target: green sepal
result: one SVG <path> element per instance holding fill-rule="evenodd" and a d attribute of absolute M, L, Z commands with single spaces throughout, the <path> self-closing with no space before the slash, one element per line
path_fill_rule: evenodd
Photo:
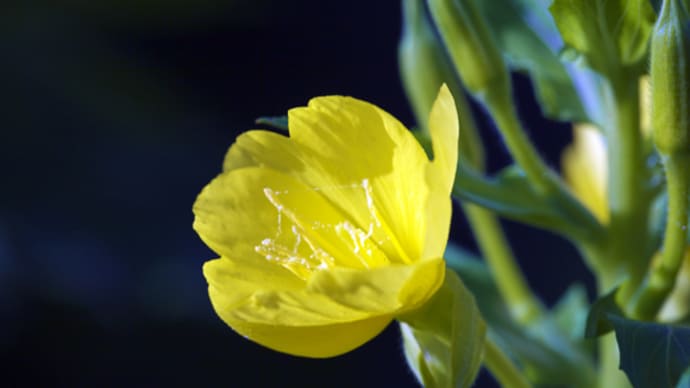
<path fill-rule="evenodd" d="M 489 337 L 521 365 L 530 381 L 539 386 L 563 386 L 592 387 L 596 378 L 594 366 L 591 360 L 591 344 L 582 340 L 581 332 L 575 333 L 583 327 L 587 309 L 587 304 L 582 290 L 570 289 L 549 315 L 535 321 L 528 327 L 522 327 L 512 319 L 510 312 L 499 291 L 486 264 L 472 254 L 450 243 L 446 250 L 445 256 L 448 266 L 457 272 L 465 284 L 476 297 L 481 312 L 489 328 Z M 562 324 L 568 319 L 568 324 Z"/>
<path fill-rule="evenodd" d="M 460 165 L 456 177 L 453 194 L 456 199 L 469 201 L 491 210 L 504 217 L 573 237 L 585 239 L 591 238 L 601 231 L 601 226 L 588 210 L 583 207 L 574 199 L 560 192 L 544 196 L 535 191 L 522 170 L 517 166 L 513 165 L 506 168 L 493 178 L 487 178 L 475 172 Z"/>
<path fill-rule="evenodd" d="M 486 326 L 472 294 L 453 271 L 447 270 L 443 285 L 429 301 L 419 309 L 398 318 L 403 341 L 405 357 L 409 366 L 421 384 L 428 388 L 470 387 L 475 380 L 480 368 L 484 350 L 486 335 Z"/>
<path fill-rule="evenodd" d="M 540 105 L 545 116 L 554 119 L 564 121 L 588 121 L 570 77 L 559 57 L 559 48 L 553 44 L 554 38 L 559 34 L 546 8 L 536 0 L 493 0 L 477 2 L 478 7 L 488 22 L 487 25 L 492 32 L 505 59 L 511 69 L 526 72 L 532 80 Z"/>
<path fill-rule="evenodd" d="M 267 125 L 276 129 L 283 131 L 288 131 L 288 120 L 287 116 L 264 116 L 256 119 L 254 123 L 262 125 Z"/>
<path fill-rule="evenodd" d="M 629 68 L 626 77 L 636 80 L 637 76 L 631 77 L 630 72 L 634 69 L 641 74 L 644 70 L 643 64 L 648 50 L 648 42 L 656 17 L 654 10 L 648 0 L 554 0 L 549 9 L 568 49 L 573 50 L 583 58 L 589 67 L 606 76 L 617 76 L 621 68 Z"/>

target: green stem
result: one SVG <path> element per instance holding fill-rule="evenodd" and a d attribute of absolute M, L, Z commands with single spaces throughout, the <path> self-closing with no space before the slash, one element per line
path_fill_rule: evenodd
<path fill-rule="evenodd" d="M 511 314 L 516 321 L 522 324 L 527 324 L 531 322 L 541 314 L 542 306 L 529 287 L 526 280 L 513 255 L 501 227 L 500 223 L 493 213 L 479 206 L 471 204 L 463 204 L 463 209 L 471 226 L 481 252 L 490 267 L 502 296 L 509 307 Z"/>
<path fill-rule="evenodd" d="M 484 363 L 487 368 L 503 388 L 527 388 L 531 387 L 530 383 L 522 373 L 503 352 L 500 348 L 489 339 L 487 338 L 485 345 Z"/>
<path fill-rule="evenodd" d="M 647 234 L 649 200 L 644 191 L 644 154 L 639 122 L 639 91 L 637 82 L 627 82 L 623 80 L 613 80 L 612 85 L 613 93 L 608 96 L 611 120 L 603 125 L 608 145 L 608 198 L 610 214 L 609 228 L 604 244 L 587 247 L 591 263 L 595 268 L 598 281 L 598 291 L 600 295 L 616 287 L 628 276 L 629 282 L 621 288 L 619 295 L 623 301 L 628 300 L 634 287 L 639 283 L 648 259 Z M 599 339 L 599 388 L 630 387 L 627 377 L 619 370 L 619 353 L 615 335 L 610 334 Z"/>
<path fill-rule="evenodd" d="M 598 388 L 629 388 L 631 385 L 626 375 L 620 368 L 620 354 L 615 333 L 609 333 L 598 338 L 597 340 L 599 361 Z M 618 278 L 597 277 L 598 282 L 597 287 L 600 295 L 611 290 L 618 285 Z"/>
<path fill-rule="evenodd" d="M 553 191 L 556 185 L 554 183 L 553 174 L 544 162 L 524 131 L 521 125 L 509 94 L 497 93 L 491 98 L 487 98 L 487 106 L 499 129 L 506 145 L 515 160 L 525 172 L 528 178 L 537 192 L 541 194 L 547 194 Z"/>
<path fill-rule="evenodd" d="M 687 244 L 687 226 L 688 198 L 690 182 L 690 154 L 680 153 L 665 157 L 664 164 L 667 181 L 668 203 L 668 213 L 662 253 L 660 261 L 653 266 L 650 273 L 646 277 L 632 311 L 633 315 L 640 319 L 654 319 L 661 306 L 672 290 L 675 284 L 676 278 L 684 257 Z"/>
<path fill-rule="evenodd" d="M 647 237 L 649 200 L 644 189 L 645 166 L 642 139 L 639 124 L 639 91 L 637 82 L 626 82 L 622 80 L 614 83 L 614 93 L 612 121 L 605 128 L 609 149 L 608 172 L 608 189 L 610 212 L 610 233 L 607 250 L 606 263 L 600 263 L 606 273 L 597 275 L 620 280 L 626 276 L 630 276 L 630 284 L 633 288 L 640 281 L 648 260 Z M 627 300 L 630 294 L 623 289 L 622 299 Z"/>
<path fill-rule="evenodd" d="M 615 333 L 610 333 L 599 338 L 598 344 L 599 346 L 599 354 L 600 360 L 599 365 L 600 369 L 599 388 L 626 388 L 631 386 L 624 372 L 619 369 L 620 361 L 619 351 L 615 335 Z"/>

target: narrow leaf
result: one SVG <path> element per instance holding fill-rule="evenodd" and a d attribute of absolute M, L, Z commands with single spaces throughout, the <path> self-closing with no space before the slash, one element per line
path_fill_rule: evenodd
<path fill-rule="evenodd" d="M 588 236 L 599 228 L 596 219 L 583 208 L 574 208 L 571 203 L 567 203 L 568 199 L 556 196 L 543 196 L 535 192 L 523 172 L 516 166 L 510 166 L 499 173 L 496 177 L 488 179 L 471 170 L 464 168 L 460 164 L 453 190 L 453 196 L 458 199 L 470 201 L 495 212 L 501 216 L 570 236 Z"/>

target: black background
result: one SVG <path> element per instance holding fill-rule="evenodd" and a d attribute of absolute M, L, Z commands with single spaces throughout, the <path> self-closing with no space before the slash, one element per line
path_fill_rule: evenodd
<path fill-rule="evenodd" d="M 225 151 L 238 133 L 254 127 L 253 120 L 259 116 L 284 114 L 288 108 L 305 104 L 310 97 L 328 94 L 352 95 L 379 105 L 409 125 L 414 124 L 398 78 L 395 49 L 400 32 L 400 9 L 397 1 L 241 1 L 102 1 L 73 0 L 62 2 L 7 1 L 0 9 L 0 278 L 0 386 L 173 386 L 188 385 L 242 387 L 298 386 L 303 387 L 416 387 L 404 363 L 396 325 L 363 347 L 338 359 L 308 360 L 275 353 L 238 337 L 216 317 L 207 299 L 201 264 L 214 256 L 193 233 L 191 206 L 200 189 L 219 172 Z M 532 285 L 551 305 L 573 280 L 587 281 L 589 276 L 569 245 L 547 234 L 507 222 L 513 245 Z M 516 99 L 523 120 L 549 163 L 557 169 L 561 150 L 571 137 L 567 126 L 542 119 L 526 78 L 516 75 Z M 478 108 L 493 171 L 505 165 L 509 159 L 492 125 Z M 453 239 L 473 249 L 469 230 L 458 213 L 453 225 Z M 493 384 L 485 375 L 477 386 Z"/>

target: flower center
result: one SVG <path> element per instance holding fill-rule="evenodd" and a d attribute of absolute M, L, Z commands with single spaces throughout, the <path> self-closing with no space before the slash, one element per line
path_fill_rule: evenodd
<path fill-rule="evenodd" d="M 365 201 L 359 201 L 366 209 L 368 216 L 367 227 L 363 228 L 331 206 L 325 207 L 321 204 L 305 203 L 304 199 L 296 200 L 301 193 L 285 190 L 280 191 L 265 187 L 264 194 L 277 211 L 275 235 L 264 239 L 255 246 L 255 251 L 267 259 L 287 269 L 301 279 L 308 280 L 314 271 L 325 270 L 335 266 L 354 268 L 371 268 L 388 264 L 389 260 L 380 248 L 384 244 L 390 240 L 389 235 L 380 231 L 382 225 L 375 208 L 371 186 L 367 178 L 358 184 L 329 188 L 311 188 L 311 192 L 322 192 L 326 190 L 361 190 L 360 195 Z M 311 206 L 322 207 L 315 211 Z M 383 236 L 376 241 L 375 235 Z"/>

